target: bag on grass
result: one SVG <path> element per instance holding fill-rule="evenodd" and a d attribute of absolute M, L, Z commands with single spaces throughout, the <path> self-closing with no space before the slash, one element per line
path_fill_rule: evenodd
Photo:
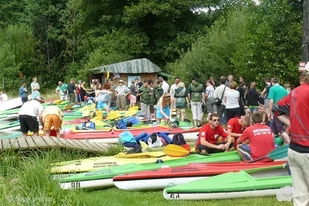
<path fill-rule="evenodd" d="M 174 134 L 172 142 L 172 144 L 178 145 L 180 146 L 186 144 L 186 142 L 184 138 L 183 134 L 179 133 L 175 134 Z"/>

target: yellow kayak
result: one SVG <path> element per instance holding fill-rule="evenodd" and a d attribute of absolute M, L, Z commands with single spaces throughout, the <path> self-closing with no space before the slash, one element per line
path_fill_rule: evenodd
<path fill-rule="evenodd" d="M 106 156 L 78 160 L 54 163 L 51 169 L 50 168 L 50 173 L 54 174 L 61 173 L 72 173 L 85 172 L 106 167 L 110 167 L 122 165 L 130 163 L 144 164 L 145 163 L 155 163 L 159 159 L 164 161 L 175 159 L 179 157 L 173 157 L 165 156 L 163 151 L 159 151 L 157 152 L 152 152 L 132 154 L 127 154 L 121 153 L 117 155 L 113 156 L 105 157 Z"/>

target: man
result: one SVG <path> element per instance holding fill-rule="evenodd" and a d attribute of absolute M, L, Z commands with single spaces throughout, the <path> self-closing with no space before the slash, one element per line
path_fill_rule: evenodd
<path fill-rule="evenodd" d="M 28 93 L 26 85 L 26 82 L 23 82 L 21 87 L 19 89 L 19 95 L 21 98 L 23 104 L 28 101 Z"/>
<path fill-rule="evenodd" d="M 140 87 L 139 91 L 138 96 L 140 96 L 141 108 L 141 114 L 148 118 L 150 117 L 150 92 L 151 92 L 150 88 L 148 84 L 148 80 L 146 78 L 142 87 Z"/>
<path fill-rule="evenodd" d="M 60 108 L 54 105 L 50 105 L 45 108 L 42 114 L 42 116 L 44 124 L 44 130 L 48 138 L 50 135 L 52 125 L 56 133 L 56 137 L 60 138 L 61 137 L 60 133 L 60 129 L 62 124 L 63 114 Z"/>
<path fill-rule="evenodd" d="M 237 149 L 237 140 L 242 134 L 245 128 L 247 128 L 249 125 L 250 127 L 251 119 L 249 115 L 245 115 L 240 118 L 231 118 L 228 122 L 226 127 L 227 131 L 227 132 L 230 136 L 234 138 L 234 148 Z"/>
<path fill-rule="evenodd" d="M 31 84 L 31 88 L 32 94 L 35 90 L 36 91 L 40 90 L 40 87 L 38 81 L 37 83 L 37 78 L 35 77 L 34 76 L 33 81 Z"/>
<path fill-rule="evenodd" d="M 179 81 L 180 83 L 180 78 L 178 77 L 175 78 L 175 82 L 172 86 L 171 84 L 170 93 L 173 107 L 174 110 L 176 108 L 175 93 L 175 91 L 178 87 Z"/>
<path fill-rule="evenodd" d="M 209 123 L 203 126 L 200 130 L 198 139 L 196 145 L 196 150 L 200 152 L 202 154 L 206 154 L 222 152 L 226 151 L 232 148 L 233 146 L 233 138 L 227 133 L 224 130 L 220 123 L 219 115 L 215 113 L 214 113 L 210 115 L 210 119 Z M 222 137 L 222 139 L 219 143 L 219 137 Z"/>
<path fill-rule="evenodd" d="M 0 90 L 0 102 L 3 102 L 8 101 L 8 96 L 2 91 L 4 90 Z"/>
<path fill-rule="evenodd" d="M 273 77 L 271 81 L 273 86 L 269 89 L 269 93 L 268 96 L 269 102 L 268 115 L 270 118 L 273 105 L 275 104 L 284 97 L 288 94 L 285 88 L 280 85 L 278 79 L 274 78 Z M 273 121 L 271 122 L 271 126 L 272 130 L 275 135 L 278 134 L 282 137 L 285 143 L 289 143 L 290 141 L 289 136 L 285 130 L 284 128 L 284 124 L 275 116 L 273 116 Z"/>
<path fill-rule="evenodd" d="M 76 88 L 75 79 L 72 78 L 70 81 L 70 82 L 67 86 L 68 94 L 70 102 L 74 104 L 76 101 L 76 95 L 77 97 Z"/>
<path fill-rule="evenodd" d="M 130 92 L 129 88 L 125 85 L 123 84 L 123 80 L 120 80 L 118 81 L 119 85 L 115 88 L 117 98 L 116 101 L 117 108 L 121 111 L 124 111 L 126 108 L 126 101 L 127 103 L 126 99 L 127 97 L 130 93 Z"/>
<path fill-rule="evenodd" d="M 228 78 L 226 82 L 225 83 L 226 86 L 229 87 L 230 87 L 230 84 L 233 80 L 233 75 L 231 74 L 227 76 L 229 77 Z"/>
<path fill-rule="evenodd" d="M 164 78 L 160 76 L 158 79 L 162 80 L 163 84 L 162 82 L 162 87 L 165 95 L 166 92 L 167 94 L 169 90 L 169 84 L 163 79 Z"/>
<path fill-rule="evenodd" d="M 289 117 L 290 115 L 290 125 L 289 129 L 290 137 L 290 141 L 288 153 L 288 161 L 291 172 L 293 185 L 293 200 L 294 206 L 302 206 L 309 205 L 309 175 L 308 171 L 309 161 L 309 118 L 309 104 L 308 106 L 309 98 L 309 64 L 307 63 L 305 67 L 306 73 L 301 74 L 300 81 L 301 85 L 296 88 L 290 92 L 287 96 L 278 102 L 282 106 L 286 106 L 290 108 Z"/>
<path fill-rule="evenodd" d="M 60 94 L 60 100 L 67 100 L 68 95 L 67 84 L 64 83 L 60 81 L 58 83 L 58 87 L 56 89 L 56 93 L 59 94 Z"/>
<path fill-rule="evenodd" d="M 192 83 L 189 85 L 188 90 L 188 99 L 190 102 L 191 106 L 192 116 L 194 123 L 194 127 L 200 127 L 201 125 L 201 121 L 203 117 L 202 105 L 205 101 L 204 92 L 205 90 L 203 84 L 199 83 L 195 77 L 192 78 Z"/>
<path fill-rule="evenodd" d="M 217 107 L 217 112 L 221 120 L 223 120 L 220 122 L 224 124 L 226 123 L 223 118 L 223 116 L 225 109 L 225 104 L 222 98 L 222 96 L 223 98 L 225 93 L 229 88 L 225 85 L 226 79 L 226 77 L 222 76 L 221 75 L 220 82 L 221 85 L 217 87 L 216 88 L 214 92 L 214 98 L 217 99 L 217 98 L 222 100 L 222 101 L 221 105 Z"/>
<path fill-rule="evenodd" d="M 270 83 L 270 78 L 268 77 L 266 77 L 264 78 L 265 86 L 261 94 L 264 98 L 264 108 L 267 113 L 268 113 L 269 107 L 269 101 L 268 97 L 269 91 L 272 86 L 271 81 Z"/>
<path fill-rule="evenodd" d="M 241 136 L 238 138 L 237 143 L 239 144 L 237 150 L 243 160 L 251 160 L 266 156 L 267 155 L 273 150 L 275 149 L 275 146 L 274 137 L 270 127 L 264 124 L 262 124 L 263 120 L 261 113 L 253 113 L 252 116 L 253 126 L 251 126 L 245 129 Z M 249 141 L 249 145 L 245 143 L 247 142 L 245 141 Z"/>
<path fill-rule="evenodd" d="M 41 97 L 39 92 L 38 91 L 34 91 L 31 97 L 31 101 L 28 101 L 23 104 L 19 111 L 19 117 L 21 132 L 23 133 L 22 137 L 26 137 L 28 132 L 28 131 L 32 131 L 37 137 L 39 129 L 39 124 L 37 118 L 38 117 L 41 124 L 44 128 L 44 123 L 42 118 L 43 108 L 41 104 L 44 103 L 44 99 Z"/>

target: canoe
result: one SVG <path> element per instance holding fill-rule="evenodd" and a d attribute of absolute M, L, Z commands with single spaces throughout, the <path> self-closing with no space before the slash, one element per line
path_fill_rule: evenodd
<path fill-rule="evenodd" d="M 158 169 L 162 168 L 183 166 L 187 165 L 193 162 L 199 163 L 216 162 L 231 162 L 240 161 L 240 158 L 236 151 L 229 152 L 219 153 L 215 154 L 206 156 L 200 155 L 190 155 L 187 157 L 174 160 L 165 161 L 156 163 L 140 164 L 133 163 L 109 168 L 96 170 L 89 172 L 78 174 L 68 177 L 60 179 L 60 187 L 65 190 L 69 189 L 94 188 L 102 188 L 109 187 L 113 186 L 113 182 L 112 178 L 118 175 L 123 174 L 127 174 L 135 172 Z"/>
<path fill-rule="evenodd" d="M 11 99 L 9 100 L 4 102 L 0 102 L 0 111 L 3 111 L 16 108 L 21 106 L 22 104 L 21 98 L 20 97 L 18 98 Z"/>
<path fill-rule="evenodd" d="M 281 188 L 292 185 L 292 179 L 284 165 L 277 166 L 273 166 L 249 170 L 245 170 L 237 172 L 231 172 L 205 179 L 201 179 L 184 184 L 174 186 L 164 189 L 163 194 L 164 198 L 168 200 L 202 200 L 223 199 L 227 199 L 251 197 L 273 196 L 280 192 Z"/>
<path fill-rule="evenodd" d="M 117 166 L 132 163 L 142 164 L 149 163 L 154 163 L 158 161 L 165 161 L 179 158 L 172 158 L 174 157 L 165 156 L 163 152 L 147 152 L 149 153 L 126 154 L 120 154 L 113 156 L 108 157 L 104 156 L 85 159 L 79 160 L 54 163 L 50 170 L 50 174 L 61 173 L 76 173 L 92 171 L 93 170 L 103 168 Z"/>
<path fill-rule="evenodd" d="M 276 161 L 278 162 L 258 163 L 248 163 L 244 162 L 226 163 L 217 163 L 195 164 L 191 164 L 187 166 L 182 167 L 170 168 L 165 168 L 154 170 L 132 173 L 125 175 L 120 175 L 113 178 L 114 185 L 120 189 L 127 190 L 152 190 L 163 189 L 171 185 L 178 185 L 205 178 L 229 172 L 234 172 L 242 170 L 258 168 L 270 166 L 274 166 L 286 164 L 286 161 Z"/>

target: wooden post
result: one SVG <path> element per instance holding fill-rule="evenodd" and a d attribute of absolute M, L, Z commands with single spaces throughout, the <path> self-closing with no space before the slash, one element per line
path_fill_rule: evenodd
<path fill-rule="evenodd" d="M 309 0 L 303 0 L 303 29 L 302 46 L 302 61 L 307 62 L 309 61 Z"/>

